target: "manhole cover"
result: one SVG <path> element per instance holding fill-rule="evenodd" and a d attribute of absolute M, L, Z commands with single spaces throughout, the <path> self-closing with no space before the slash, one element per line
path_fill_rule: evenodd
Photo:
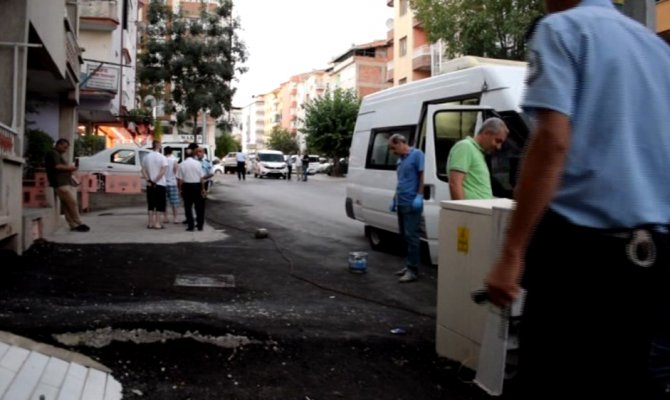
<path fill-rule="evenodd" d="M 175 286 L 200 287 L 235 287 L 234 275 L 225 275 L 221 274 L 219 275 L 177 275 L 175 279 Z"/>

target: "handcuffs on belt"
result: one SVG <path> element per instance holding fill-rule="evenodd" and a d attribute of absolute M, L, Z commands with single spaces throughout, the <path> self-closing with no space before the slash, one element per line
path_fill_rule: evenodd
<path fill-rule="evenodd" d="M 626 253 L 630 261 L 634 264 L 640 267 L 644 267 L 644 268 L 653 266 L 657 259 L 657 249 L 652 235 L 650 231 L 645 229 L 637 229 L 632 232 L 630 240 L 626 245 Z"/>

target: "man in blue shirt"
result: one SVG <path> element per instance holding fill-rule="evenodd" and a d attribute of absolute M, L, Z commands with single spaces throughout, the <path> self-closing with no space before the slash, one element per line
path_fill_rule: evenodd
<path fill-rule="evenodd" d="M 423 178 L 424 164 L 424 154 L 419 150 L 409 146 L 405 137 L 400 134 L 394 134 L 389 138 L 388 146 L 391 151 L 398 156 L 397 169 L 397 183 L 396 192 L 390 207 L 391 212 L 397 212 L 400 232 L 406 242 L 407 248 L 406 267 L 396 272 L 401 283 L 412 282 L 418 278 L 418 271 L 420 260 L 420 225 L 423 207 L 423 198 L 424 182 Z"/>
<path fill-rule="evenodd" d="M 649 349 L 657 327 L 669 313 L 667 296 L 670 244 L 668 232 L 670 224 L 670 133 L 667 114 L 670 109 L 670 47 L 645 27 L 617 11 L 610 0 L 544 0 L 549 15 L 537 24 L 529 46 L 527 85 L 523 107 L 535 123 L 515 194 L 517 206 L 510 220 L 502 252 L 486 280 L 491 302 L 503 307 L 520 295 L 520 282 L 526 291 L 520 328 L 519 369 L 520 386 L 529 398 L 565 398 L 569 397 L 651 399 L 658 395 L 648 373 Z"/>

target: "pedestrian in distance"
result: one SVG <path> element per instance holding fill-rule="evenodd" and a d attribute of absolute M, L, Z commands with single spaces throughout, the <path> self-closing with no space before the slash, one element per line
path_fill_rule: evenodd
<path fill-rule="evenodd" d="M 204 148 L 192 142 L 191 146 L 194 153 L 195 157 L 201 164 L 203 171 L 204 175 L 205 193 L 208 193 L 213 183 L 212 179 L 214 175 L 213 169 L 213 165 L 209 159 L 208 159 Z"/>
<path fill-rule="evenodd" d="M 424 178 L 424 155 L 422 151 L 408 145 L 406 138 L 400 134 L 393 134 L 388 141 L 388 149 L 398 157 L 397 166 L 397 180 L 396 191 L 389 207 L 390 211 L 397 213 L 399 230 L 407 246 L 407 253 L 404 268 L 396 272 L 400 283 L 414 282 L 418 277 L 420 260 L 420 226 L 423 208 Z"/>
<path fill-rule="evenodd" d="M 205 199 L 207 195 L 205 183 L 205 174 L 201 164 L 197 157 L 199 152 L 197 148 L 187 150 L 185 159 L 180 165 L 177 173 L 178 187 L 184 203 L 187 228 L 186 231 L 194 231 L 195 227 L 201 232 L 204 226 L 205 206 Z M 195 208 L 195 220 L 192 212 Z"/>
<path fill-rule="evenodd" d="M 67 223 L 72 231 L 79 232 L 86 232 L 90 231 L 90 227 L 82 223 L 78 207 L 76 189 L 73 185 L 73 172 L 77 171 L 77 166 L 68 163 L 63 156 L 68 150 L 70 145 L 68 140 L 62 138 L 57 140 L 53 149 L 46 155 L 45 164 L 48 181 L 50 186 L 53 187 L 57 198 L 60 200 L 62 209 Z"/>
<path fill-rule="evenodd" d="M 449 180 L 449 187 L 452 200 L 475 199 L 489 199 L 493 198 L 490 173 L 486 162 L 485 155 L 494 153 L 500 150 L 508 135 L 509 131 L 504 121 L 496 117 L 486 119 L 475 136 L 462 139 L 453 146 L 449 153 L 447 164 L 447 172 Z"/>
<path fill-rule="evenodd" d="M 309 155 L 305 153 L 302 157 L 301 161 L 302 165 L 302 180 L 306 182 L 308 178 L 309 159 Z"/>
<path fill-rule="evenodd" d="M 287 181 L 289 181 L 291 180 L 293 165 L 295 161 L 292 155 L 289 155 L 286 161 L 287 167 Z"/>
<path fill-rule="evenodd" d="M 649 375 L 650 346 L 658 328 L 667 327 L 669 314 L 667 290 L 670 267 L 670 186 L 667 175 L 670 170 L 670 131 L 667 126 L 670 101 L 670 46 L 644 26 L 620 13 L 610 0 L 544 0 L 548 15 L 537 24 L 529 44 L 527 85 L 522 106 L 532 120 L 532 132 L 515 190 L 516 207 L 510 218 L 502 249 L 486 280 L 490 301 L 503 308 L 524 293 L 519 342 L 519 385 L 523 398 L 593 398 L 658 399 L 664 395 Z"/>
<path fill-rule="evenodd" d="M 246 180 L 246 155 L 244 152 L 243 153 L 241 147 L 236 154 L 236 159 L 237 163 L 236 168 L 237 173 L 238 181 L 245 180 Z"/>
<path fill-rule="evenodd" d="M 178 168 L 178 159 L 173 154 L 173 149 L 169 146 L 164 147 L 164 154 L 168 162 L 168 166 L 165 177 L 166 179 L 166 189 L 167 199 L 172 211 L 173 223 L 178 223 L 177 220 L 178 208 L 180 205 L 180 198 L 177 183 L 176 175 Z M 169 223 L 167 208 L 167 206 L 165 210 L 163 223 Z"/>
<path fill-rule="evenodd" d="M 148 218 L 147 229 L 165 229 L 160 221 L 161 215 L 166 212 L 166 175 L 168 167 L 168 160 L 161 152 L 161 142 L 155 139 L 152 144 L 152 151 L 143 158 L 141 165 L 142 169 L 141 172 L 143 177 L 146 181 L 146 193 L 148 212 Z"/>

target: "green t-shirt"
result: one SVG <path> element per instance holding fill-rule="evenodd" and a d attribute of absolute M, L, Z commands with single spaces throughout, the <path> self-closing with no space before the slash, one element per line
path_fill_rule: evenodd
<path fill-rule="evenodd" d="M 453 170 L 465 173 L 463 184 L 465 199 L 489 199 L 493 198 L 489 171 L 486 162 L 483 150 L 475 140 L 471 137 L 467 137 L 454 145 L 451 150 L 447 162 L 447 174 Z"/>
<path fill-rule="evenodd" d="M 70 185 L 71 173 L 72 172 L 57 170 L 55 165 L 63 164 L 67 164 L 65 160 L 62 155 L 55 150 L 51 150 L 47 155 L 45 161 L 45 165 L 48 179 L 50 186 L 55 187 Z"/>

